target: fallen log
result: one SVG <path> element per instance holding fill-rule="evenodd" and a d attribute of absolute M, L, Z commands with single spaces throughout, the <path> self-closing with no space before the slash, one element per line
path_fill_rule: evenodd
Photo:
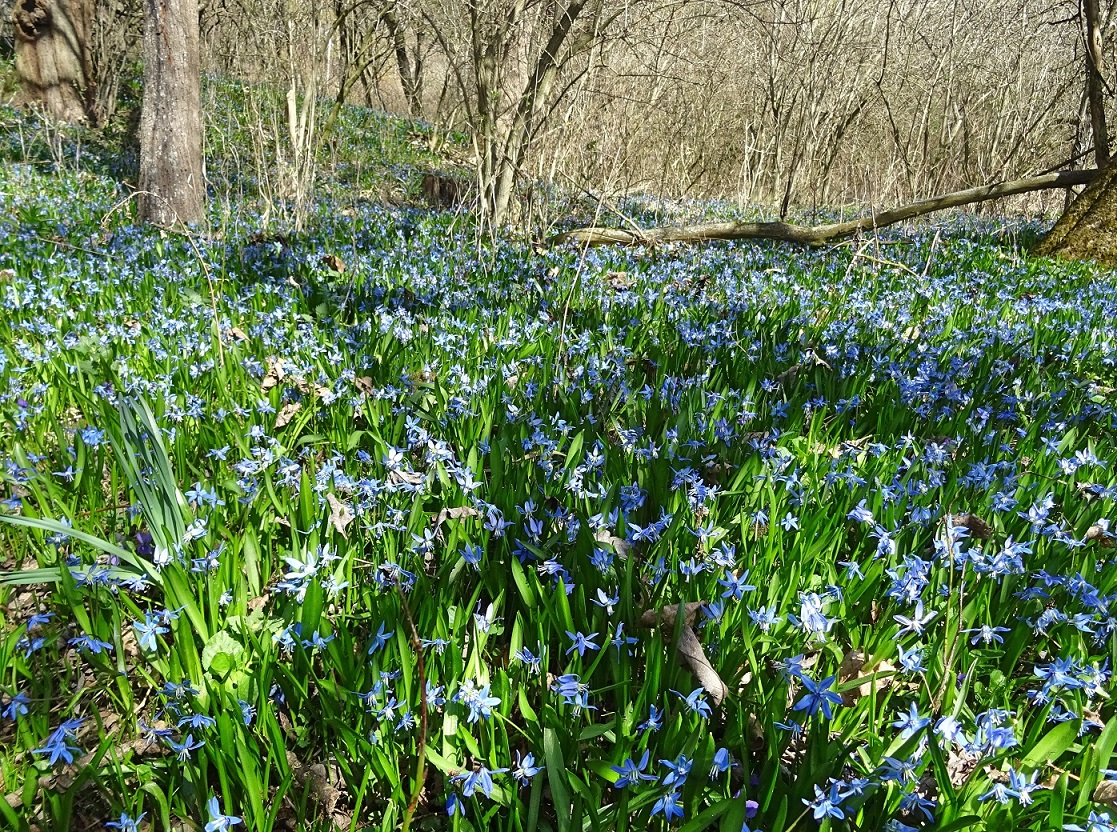
<path fill-rule="evenodd" d="M 1075 171 L 1063 171 L 949 193 L 846 222 L 814 226 L 804 226 L 780 222 L 718 222 L 629 230 L 605 227 L 585 227 L 560 233 L 550 238 L 549 245 L 553 246 L 571 242 L 587 245 L 654 245 L 671 242 L 697 243 L 717 240 L 768 239 L 792 242 L 810 246 L 820 246 L 837 239 L 881 228 L 936 211 L 1041 190 L 1056 189 L 1089 184 L 1099 172 L 1095 169 Z"/>

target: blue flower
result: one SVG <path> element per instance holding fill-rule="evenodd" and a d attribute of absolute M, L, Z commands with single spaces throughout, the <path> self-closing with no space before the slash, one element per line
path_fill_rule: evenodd
<path fill-rule="evenodd" d="M 514 779 L 521 785 L 527 785 L 531 779 L 543 770 L 543 767 L 535 765 L 535 761 L 532 753 L 528 753 L 521 758 L 521 754 L 517 750 L 516 755 L 515 765 L 512 769 L 511 773 Z"/>
<path fill-rule="evenodd" d="M 565 674 L 556 678 L 552 684 L 551 689 L 563 699 L 565 704 L 572 705 L 577 710 L 583 709 L 596 710 L 595 706 L 589 705 L 588 700 L 589 686 L 581 682 L 579 676 L 575 674 Z"/>
<path fill-rule="evenodd" d="M 612 616 L 614 610 L 614 606 L 618 604 L 620 598 L 619 593 L 613 596 L 608 595 L 602 588 L 597 588 L 597 599 L 591 599 L 591 602 L 605 610 L 607 616 Z"/>
<path fill-rule="evenodd" d="M 712 714 L 711 708 L 704 698 L 705 689 L 700 686 L 690 693 L 685 695 L 677 691 L 670 691 L 683 699 L 686 706 L 692 713 L 695 713 L 707 720 Z"/>
<path fill-rule="evenodd" d="M 378 631 L 373 637 L 372 642 L 366 654 L 371 655 L 383 649 L 387 645 L 394 634 L 394 631 L 385 631 L 385 626 L 383 622 L 379 626 Z"/>
<path fill-rule="evenodd" d="M 446 811 L 448 816 L 451 817 L 458 815 L 464 818 L 466 813 L 465 806 L 459 795 L 455 792 L 451 792 L 448 797 L 446 803 Z"/>
<path fill-rule="evenodd" d="M 643 773 L 649 761 L 649 753 L 646 749 L 638 763 L 630 758 L 623 761 L 620 766 L 610 766 L 611 770 L 620 775 L 613 785 L 616 789 L 623 789 L 643 781 L 654 781 L 656 776 Z"/>
<path fill-rule="evenodd" d="M 902 729 L 900 735 L 902 739 L 908 739 L 931 723 L 931 718 L 920 716 L 916 703 L 912 702 L 907 713 L 902 713 L 899 717 L 892 725 L 897 728 Z"/>
<path fill-rule="evenodd" d="M 823 638 L 833 625 L 834 620 L 829 619 L 822 613 L 823 599 L 816 593 L 800 593 L 800 617 L 788 613 L 788 620 L 805 632 Z"/>
<path fill-rule="evenodd" d="M 487 797 L 491 797 L 493 786 L 492 775 L 508 772 L 508 768 L 502 768 L 490 770 L 477 763 L 472 771 L 460 773 L 451 778 L 453 782 L 462 783 L 462 796 L 471 797 L 476 791 L 480 791 Z"/>
<path fill-rule="evenodd" d="M 844 819 L 844 811 L 839 807 L 844 797 L 839 793 L 839 783 L 832 783 L 828 793 L 820 789 L 818 785 L 814 785 L 815 798 L 812 802 L 803 798 L 803 803 L 813 810 L 813 819 L 820 820 L 829 816 L 839 820 Z"/>
<path fill-rule="evenodd" d="M 193 714 L 181 718 L 177 723 L 178 728 L 189 727 L 195 729 L 207 729 L 212 727 L 216 724 L 216 720 L 206 715 L 200 714 Z"/>
<path fill-rule="evenodd" d="M 466 680 L 453 697 L 453 701 L 464 704 L 469 710 L 467 721 L 472 724 L 482 718 L 489 719 L 492 714 L 492 708 L 500 704 L 500 699 L 489 695 L 490 691 L 489 685 L 478 688 L 472 680 Z"/>
<path fill-rule="evenodd" d="M 599 635 L 596 632 L 586 635 L 580 632 L 574 633 L 566 630 L 566 636 L 573 640 L 573 645 L 566 651 L 566 655 L 568 655 L 576 650 L 581 658 L 587 649 L 595 651 L 600 650 L 599 646 L 591 640 Z"/>
<path fill-rule="evenodd" d="M 655 732 L 659 730 L 662 726 L 662 713 L 654 704 L 649 706 L 649 717 L 637 726 L 637 730 L 644 732 L 648 731 Z"/>
<path fill-rule="evenodd" d="M 71 646 L 83 652 L 89 652 L 95 654 L 99 654 L 103 652 L 112 652 L 113 646 L 112 642 L 103 641 L 87 634 L 83 634 L 69 639 L 67 643 Z"/>
<path fill-rule="evenodd" d="M 41 748 L 33 749 L 32 754 L 38 754 L 49 755 L 49 764 L 52 768 L 60 761 L 68 765 L 73 763 L 75 753 L 81 752 L 79 748 L 70 744 L 70 739 L 76 739 L 75 732 L 66 728 L 66 722 L 63 725 L 53 731 Z"/>
<path fill-rule="evenodd" d="M 205 832 L 222 832 L 242 823 L 242 818 L 235 816 L 222 814 L 217 798 L 214 796 L 209 799 L 207 803 L 207 809 L 210 816 L 210 820 L 205 827 Z"/>
<path fill-rule="evenodd" d="M 523 647 L 512 656 L 524 665 L 531 674 L 538 674 L 541 670 L 541 664 L 542 658 L 533 654 L 528 648 Z"/>
<path fill-rule="evenodd" d="M 654 805 L 650 814 L 653 816 L 661 812 L 663 813 L 669 823 L 675 818 L 682 818 L 684 814 L 683 808 L 679 805 L 680 793 L 676 791 L 672 791 L 657 800 Z"/>
<path fill-rule="evenodd" d="M 472 567 L 475 571 L 479 571 L 480 567 L 480 562 L 484 551 L 480 545 L 467 545 L 463 547 L 461 554 L 461 558 L 467 566 Z"/>
<path fill-rule="evenodd" d="M 710 779 L 714 779 L 721 774 L 727 772 L 733 767 L 739 765 L 733 761 L 727 748 L 722 747 L 717 749 L 713 758 L 709 774 Z"/>
<path fill-rule="evenodd" d="M 135 621 L 132 625 L 137 637 L 137 641 L 141 649 L 150 652 L 154 652 L 158 650 L 157 636 L 168 633 L 168 628 L 161 625 L 159 618 L 147 613 L 143 622 Z"/>
<path fill-rule="evenodd" d="M 895 615 L 894 620 L 903 625 L 897 634 L 897 636 L 903 635 L 908 632 L 922 634 L 926 625 L 936 617 L 939 613 L 933 612 L 924 615 L 924 606 L 922 600 L 918 600 L 916 604 L 915 610 L 911 616 Z"/>
<path fill-rule="evenodd" d="M 663 777 L 662 782 L 663 786 L 670 786 L 678 790 L 686 781 L 694 761 L 684 755 L 680 755 L 675 761 L 663 760 L 659 760 L 660 764 L 664 766 L 668 769 L 668 773 Z"/>
<path fill-rule="evenodd" d="M 188 734 L 182 743 L 176 743 L 172 740 L 168 739 L 169 746 L 177 758 L 182 762 L 188 761 L 191 757 L 192 752 L 204 746 L 205 741 L 195 741 L 191 734 Z"/>
<path fill-rule="evenodd" d="M 726 578 L 718 579 L 718 583 L 727 589 L 721 595 L 722 598 L 731 598 L 734 600 L 741 600 L 745 592 L 750 592 L 755 591 L 756 586 L 747 583 L 749 573 L 746 569 L 739 577 L 732 572 L 726 572 Z"/>
<path fill-rule="evenodd" d="M 842 697 L 829 689 L 836 683 L 837 677 L 833 675 L 817 683 L 805 675 L 801 675 L 799 678 L 807 692 L 794 706 L 794 711 L 807 710 L 806 716 L 810 717 L 821 711 L 827 720 L 832 719 L 832 706 L 842 704 Z"/>
<path fill-rule="evenodd" d="M 22 691 L 17 693 L 8 700 L 0 712 L 0 716 L 13 722 L 18 720 L 20 716 L 28 714 L 28 705 L 30 701 L 27 695 Z"/>
<path fill-rule="evenodd" d="M 121 813 L 119 820 L 106 822 L 105 828 L 117 829 L 121 832 L 139 832 L 139 825 L 147 813 L 141 813 L 137 818 L 132 818 L 125 813 Z"/>

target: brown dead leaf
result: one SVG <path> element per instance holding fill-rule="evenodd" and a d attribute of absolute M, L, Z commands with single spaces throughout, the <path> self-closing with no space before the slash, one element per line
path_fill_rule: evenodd
<path fill-rule="evenodd" d="M 227 336 L 233 340 L 240 341 L 246 341 L 250 338 L 241 328 L 233 326 L 226 331 Z"/>
<path fill-rule="evenodd" d="M 694 632 L 692 625 L 697 612 L 705 605 L 700 602 L 692 602 L 683 607 L 685 625 L 680 632 L 676 648 L 680 660 L 694 675 L 698 682 L 710 696 L 713 707 L 719 707 L 729 693 L 728 689 L 706 656 L 701 643 Z M 670 637 L 674 632 L 675 624 L 679 611 L 679 606 L 669 606 L 656 610 L 649 610 L 644 612 L 639 620 L 640 626 L 649 628 L 659 625 L 665 636 Z"/>
<path fill-rule="evenodd" d="M 956 788 L 960 788 L 967 780 L 977 766 L 978 757 L 967 752 L 959 750 L 953 746 L 948 750 L 947 761 L 947 770 L 950 783 Z"/>
<path fill-rule="evenodd" d="M 336 765 L 328 767 L 322 763 L 304 764 L 289 750 L 286 755 L 288 763 L 300 788 L 307 789 L 309 794 L 319 805 L 325 815 L 329 816 L 335 827 L 339 829 L 348 829 L 352 819 L 343 812 L 338 810 L 338 804 L 342 796 L 341 792 L 334 783 L 341 783 L 341 775 Z"/>
<path fill-rule="evenodd" d="M 302 408 L 301 404 L 297 402 L 285 404 L 276 417 L 275 428 L 277 430 L 289 424 L 295 416 L 299 413 Z"/>
<path fill-rule="evenodd" d="M 326 495 L 326 500 L 330 507 L 330 512 L 329 523 L 345 538 L 347 538 L 346 528 L 353 521 L 354 517 L 349 506 L 341 501 L 331 492 Z"/>
<path fill-rule="evenodd" d="M 639 620 L 639 626 L 646 628 L 651 628 L 658 625 L 664 627 L 673 628 L 679 611 L 679 606 L 671 605 L 658 609 L 644 611 Z M 683 609 L 685 622 L 688 626 L 693 625 L 697 613 L 705 606 L 705 602 L 692 602 L 685 604 Z"/>
<path fill-rule="evenodd" d="M 447 508 L 442 509 L 436 517 L 434 525 L 438 529 L 447 519 L 460 519 L 468 517 L 479 517 L 483 515 L 478 509 L 467 506 Z"/>
<path fill-rule="evenodd" d="M 333 394 L 329 388 L 323 386 L 314 384 L 304 378 L 298 378 L 295 383 L 296 388 L 305 395 L 314 395 L 321 399 Z"/>
<path fill-rule="evenodd" d="M 1110 548 L 1114 546 L 1114 537 L 1109 533 L 1107 525 L 1099 524 L 1094 524 L 1089 527 L 1084 537 L 1085 542 L 1097 542 L 1102 548 Z"/>
<path fill-rule="evenodd" d="M 594 534 L 594 539 L 599 542 L 611 545 L 616 553 L 622 557 L 626 557 L 633 546 L 626 540 L 616 536 L 604 529 L 600 529 Z"/>
<path fill-rule="evenodd" d="M 968 514 L 959 514 L 949 515 L 950 522 L 953 526 L 966 528 L 971 538 L 983 540 L 987 540 L 991 538 L 994 530 L 985 520 L 976 515 L 967 513 Z"/>
<path fill-rule="evenodd" d="M 621 271 L 609 271 L 606 276 L 607 278 L 607 285 L 612 289 L 618 291 L 630 288 L 636 283 L 635 279 L 628 275 L 628 273 Z"/>
<path fill-rule="evenodd" d="M 375 388 L 372 378 L 367 376 L 362 376 L 354 379 L 354 385 L 359 391 L 368 394 L 372 394 Z"/>
<path fill-rule="evenodd" d="M 749 750 L 755 753 L 764 750 L 766 743 L 766 738 L 762 723 L 753 714 L 749 714 L 748 719 L 748 725 L 747 740 Z"/>
<path fill-rule="evenodd" d="M 425 477 L 422 473 L 411 471 L 391 470 L 387 479 L 394 484 L 406 483 L 412 485 L 419 485 L 424 481 Z"/>
<path fill-rule="evenodd" d="M 865 664 L 865 654 L 858 650 L 849 650 L 842 659 L 838 671 L 838 684 L 843 685 L 854 677 L 858 676 Z M 851 706 L 861 697 L 860 692 L 856 687 L 841 693 L 842 705 Z"/>
<path fill-rule="evenodd" d="M 280 359 L 269 359 L 267 372 L 261 382 L 261 386 L 262 390 L 267 391 L 276 386 L 286 377 L 287 373 L 284 360 Z"/>
<path fill-rule="evenodd" d="M 322 258 L 322 266 L 337 273 L 344 273 L 346 270 L 346 264 L 337 255 L 329 254 Z"/>
<path fill-rule="evenodd" d="M 1109 780 L 1104 780 L 1097 785 L 1091 797 L 1093 802 L 1108 804 L 1117 809 L 1117 781 Z"/>
<path fill-rule="evenodd" d="M 887 660 L 876 662 L 867 658 L 859 651 L 850 651 L 845 657 L 839 670 L 839 682 L 861 682 L 856 687 L 852 687 L 841 693 L 844 705 L 853 706 L 859 699 L 870 695 L 874 687 L 878 693 L 891 686 L 895 667 Z"/>

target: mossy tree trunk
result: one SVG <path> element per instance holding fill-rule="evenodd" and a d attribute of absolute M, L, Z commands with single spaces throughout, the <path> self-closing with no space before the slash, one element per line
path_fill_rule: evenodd
<path fill-rule="evenodd" d="M 199 16 L 197 0 L 145 0 L 144 19 L 144 89 L 140 128 L 140 168 L 138 206 L 140 218 L 144 221 L 169 227 L 202 222 L 205 218 L 205 192 L 202 137 Z"/>
<path fill-rule="evenodd" d="M 17 0 L 13 10 L 16 68 L 21 84 L 21 101 L 40 105 L 53 117 L 69 123 L 87 123 L 92 121 L 94 95 L 89 40 L 91 32 L 92 0 Z"/>
<path fill-rule="evenodd" d="M 1095 179 L 1071 204 L 1052 229 L 1034 250 L 1036 254 L 1058 256 L 1070 259 L 1086 259 L 1117 267 L 1117 164 L 1111 159 Z"/>

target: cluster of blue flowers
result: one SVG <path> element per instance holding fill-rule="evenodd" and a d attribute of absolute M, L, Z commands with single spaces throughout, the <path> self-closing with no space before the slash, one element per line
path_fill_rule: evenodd
<path fill-rule="evenodd" d="M 965 228 L 941 238 L 898 236 L 887 260 L 870 270 L 847 249 L 815 254 L 753 244 L 655 254 L 604 250 L 534 253 L 506 242 L 478 248 L 436 221 L 366 206 L 347 219 L 320 210 L 315 232 L 350 268 L 344 285 L 321 265 L 325 248 L 248 241 L 154 245 L 146 232 L 122 227 L 96 256 L 24 233 L 17 213 L 0 214 L 0 229 L 17 242 L 0 251 L 0 403 L 6 433 L 2 511 L 63 519 L 37 550 L 43 564 L 68 570 L 59 589 L 2 623 L 13 649 L 0 653 L 0 737 L 29 751 L 39 772 L 78 764 L 94 747 L 91 696 L 63 697 L 50 675 L 89 674 L 111 691 L 124 679 L 143 718 L 139 735 L 160 752 L 137 764 L 172 791 L 194 777 L 195 815 L 208 811 L 207 832 L 254 824 L 249 775 L 224 765 L 219 803 L 212 760 L 235 740 L 257 756 L 338 762 L 354 812 L 398 812 L 410 802 L 406 774 L 423 758 L 438 771 L 438 810 L 484 823 L 493 811 L 566 817 L 576 806 L 605 823 L 624 811 L 671 825 L 708 811 L 744 827 L 784 828 L 796 817 L 898 830 L 956 823 L 972 811 L 1030 826 L 1074 784 L 1049 789 L 1059 771 L 1030 753 L 1047 736 L 1053 756 L 1108 741 L 1117 591 L 1110 526 L 1117 489 L 1110 452 L 1117 430 L 1110 387 L 1117 362 L 1117 288 L 1099 275 L 1086 293 L 1057 268 L 1007 261 Z M 181 488 L 182 535 L 168 542 L 152 507 L 124 489 L 105 414 L 136 396 L 150 402 Z M 79 535 L 105 530 L 149 571 L 98 551 Z M 1113 828 L 1106 813 L 1070 810 L 1061 813 L 1067 830 Z M 123 802 L 112 828 L 138 828 Z M 33 201 L 34 177 L 12 202 Z"/>

